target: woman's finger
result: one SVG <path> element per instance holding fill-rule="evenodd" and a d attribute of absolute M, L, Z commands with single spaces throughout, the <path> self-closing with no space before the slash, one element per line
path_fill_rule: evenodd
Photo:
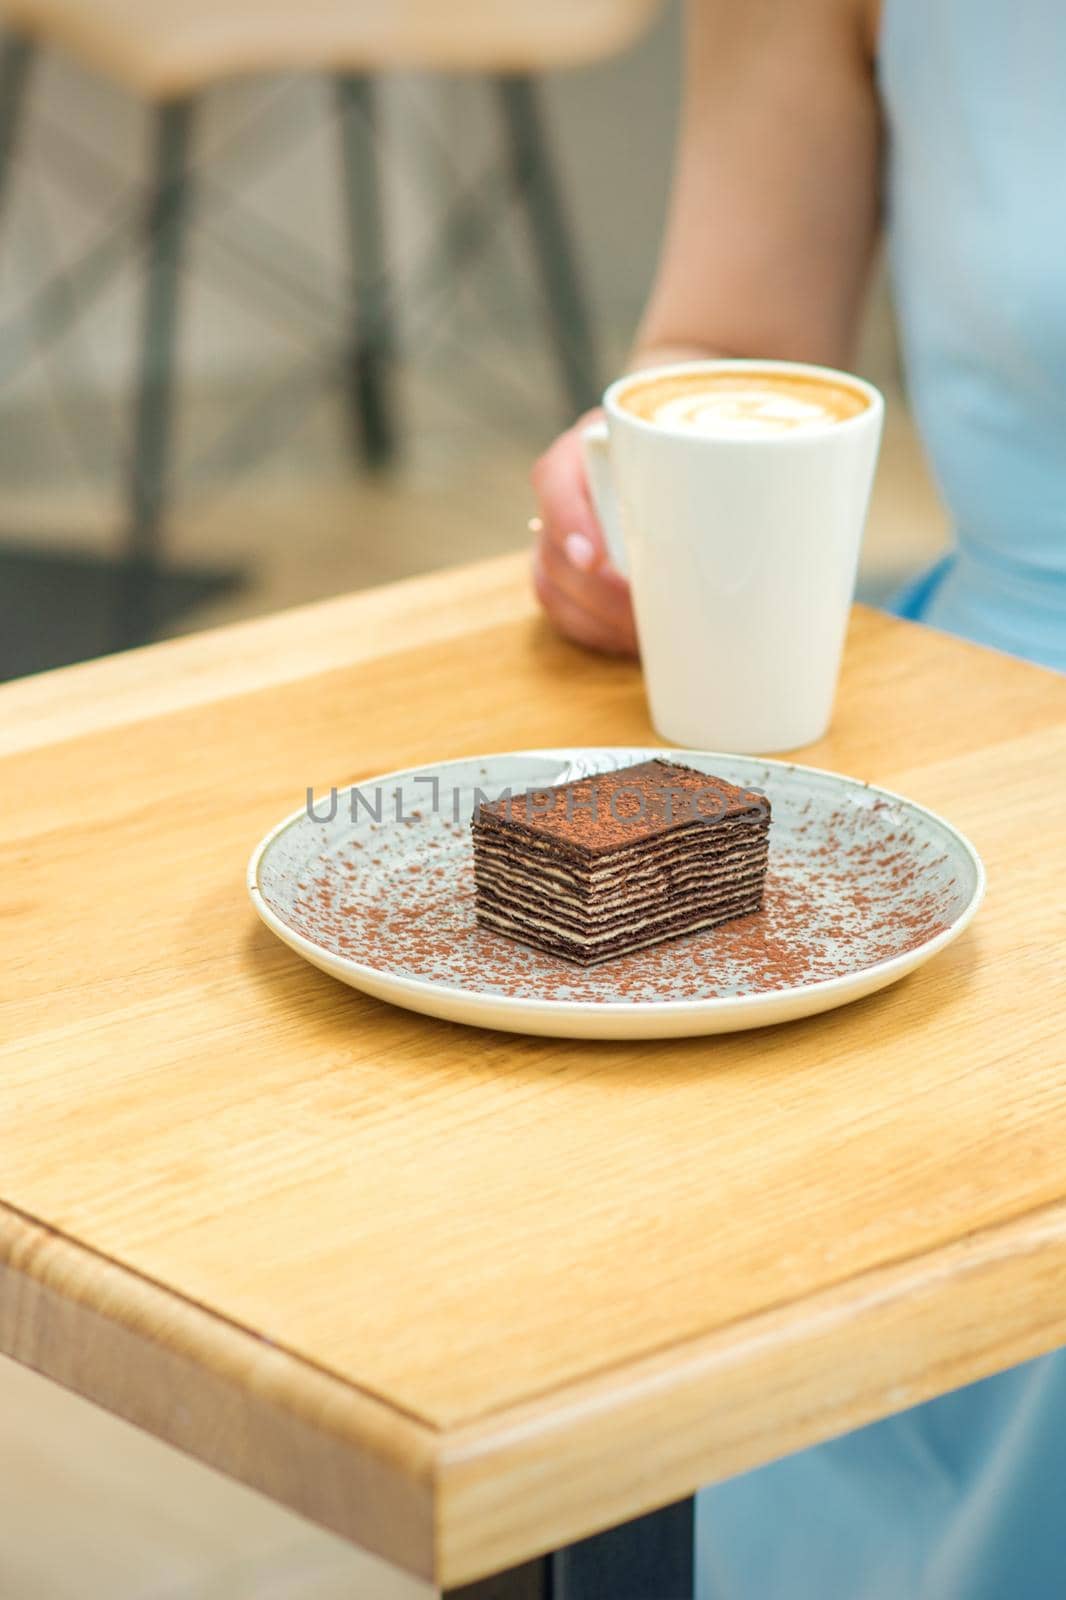
<path fill-rule="evenodd" d="M 540 563 L 534 561 L 533 580 L 536 595 L 557 632 L 572 642 L 603 654 L 618 654 L 613 634 L 593 616 L 582 609 L 551 582 Z"/>
<path fill-rule="evenodd" d="M 610 654 L 632 656 L 637 655 L 637 643 L 631 615 L 624 611 L 605 613 L 592 608 L 554 580 L 543 561 L 543 547 L 534 558 L 533 578 L 537 597 L 558 630 L 572 640 L 591 649 Z"/>
<path fill-rule="evenodd" d="M 592 570 L 607 558 L 604 536 L 589 493 L 579 432 L 594 413 L 556 440 L 534 465 L 532 479 L 546 531 L 551 539 L 567 549 L 569 559 L 579 569 Z"/>
<path fill-rule="evenodd" d="M 615 633 L 632 634 L 632 614 L 628 585 L 613 569 L 602 567 L 591 572 L 574 565 L 565 546 L 560 546 L 543 534 L 539 543 L 539 557 L 546 576 L 555 588 L 565 595 L 580 609 L 595 616 Z"/>

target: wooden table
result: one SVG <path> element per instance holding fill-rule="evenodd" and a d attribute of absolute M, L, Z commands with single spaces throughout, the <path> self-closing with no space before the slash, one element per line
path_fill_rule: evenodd
<path fill-rule="evenodd" d="M 377 771 L 493 749 L 649 739 L 637 669 L 586 655 L 553 637 L 529 604 L 524 560 L 508 558 L 13 684 L 0 691 L 0 972 L 0 1350 L 353 1540 L 367 1552 L 383 1594 L 423 1594 L 473 1581 L 686 1497 L 703 1485 L 1043 1352 L 1066 1339 L 1066 981 L 1062 967 L 1066 680 L 862 609 L 855 614 L 834 730 L 806 759 L 888 784 L 947 814 L 973 837 L 989 868 L 989 900 L 967 936 L 900 986 L 840 1011 L 775 1030 L 658 1045 L 584 1044 L 483 1033 L 394 1010 L 320 976 L 269 936 L 246 903 L 243 865 L 256 838 L 314 787 L 351 783 Z"/>

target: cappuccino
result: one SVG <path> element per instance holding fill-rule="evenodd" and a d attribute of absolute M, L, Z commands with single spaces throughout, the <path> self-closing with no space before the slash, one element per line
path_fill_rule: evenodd
<path fill-rule="evenodd" d="M 723 367 L 718 369 L 653 375 L 636 379 L 616 396 L 619 408 L 648 423 L 722 439 L 756 439 L 822 430 L 853 418 L 870 408 L 866 395 L 846 382 L 785 369 Z"/>

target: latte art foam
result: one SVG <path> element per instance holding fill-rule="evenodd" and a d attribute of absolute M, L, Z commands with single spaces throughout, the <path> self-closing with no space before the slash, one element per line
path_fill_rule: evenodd
<path fill-rule="evenodd" d="M 785 433 L 815 427 L 825 427 L 837 419 L 826 405 L 754 387 L 728 392 L 679 397 L 664 402 L 655 409 L 652 419 L 662 425 L 686 427 L 702 433 L 726 436 L 754 436 Z"/>
<path fill-rule="evenodd" d="M 779 436 L 824 429 L 858 415 L 869 406 L 863 393 L 844 383 L 786 371 L 734 371 L 724 370 L 659 376 L 636 382 L 620 394 L 619 406 L 646 421 L 717 438 L 758 438 Z"/>

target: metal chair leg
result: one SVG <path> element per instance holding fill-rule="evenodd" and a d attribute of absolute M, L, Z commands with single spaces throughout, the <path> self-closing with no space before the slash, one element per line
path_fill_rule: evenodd
<path fill-rule="evenodd" d="M 572 1546 L 553 1557 L 551 1600 L 693 1600 L 695 1576 L 695 1534 L 694 1501 L 690 1498 Z"/>
<path fill-rule="evenodd" d="M 558 183 L 550 155 L 533 79 L 523 75 L 498 77 L 496 85 L 507 136 L 514 182 L 526 208 L 533 250 L 542 281 L 549 327 L 570 410 L 579 413 L 598 403 L 601 391 L 592 331 Z"/>
<path fill-rule="evenodd" d="M 357 443 L 368 466 L 385 466 L 395 454 L 396 434 L 389 393 L 389 368 L 395 350 L 386 272 L 384 212 L 377 149 L 377 124 L 374 81 L 368 75 L 343 75 L 336 79 L 346 218 L 348 226 L 354 303 L 354 330 L 347 368 L 351 411 Z"/>
<path fill-rule="evenodd" d="M 174 354 L 183 229 L 187 207 L 189 153 L 193 114 L 192 100 L 165 103 L 157 109 L 153 176 L 147 216 L 147 272 L 139 378 L 135 405 L 133 451 L 130 486 L 130 517 L 114 631 L 116 649 L 147 641 L 154 631 L 155 590 L 160 562 L 160 537 L 171 435 Z"/>
<path fill-rule="evenodd" d="M 445 1593 L 444 1600 L 692 1600 L 695 1590 L 694 1501 L 689 1498 L 518 1568 Z"/>
<path fill-rule="evenodd" d="M 23 35 L 8 33 L 0 41 L 0 207 L 5 199 L 14 154 L 19 134 L 30 72 L 37 50 L 34 42 Z"/>

